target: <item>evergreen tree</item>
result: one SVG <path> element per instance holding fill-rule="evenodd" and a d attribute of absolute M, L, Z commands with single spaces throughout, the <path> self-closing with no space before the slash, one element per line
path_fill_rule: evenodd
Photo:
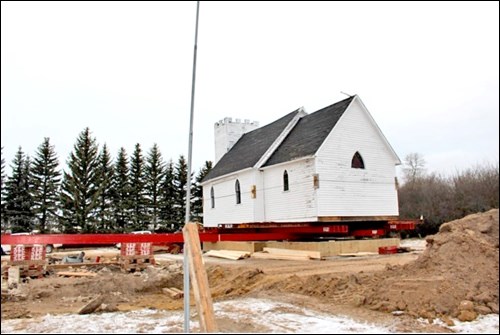
<path fill-rule="evenodd" d="M 98 170 L 99 200 L 97 205 L 97 209 L 98 231 L 103 232 L 109 232 L 113 230 L 112 223 L 112 213 L 113 191 L 112 182 L 114 173 L 110 155 L 105 143 L 98 158 Z"/>
<path fill-rule="evenodd" d="M 203 223 L 203 191 L 201 183 L 205 177 L 210 171 L 212 168 L 212 161 L 206 161 L 204 165 L 200 170 L 200 171 L 196 177 L 194 185 L 193 196 L 193 202 L 191 210 L 191 219 L 198 222 Z"/>
<path fill-rule="evenodd" d="M 1 179 L 0 190 L 1 204 L 0 202 L 1 208 L 1 229 L 3 233 L 6 229 L 5 210 L 4 187 L 4 185 L 6 176 L 5 175 L 5 161 L 3 155 L 3 147 L 1 147 Z"/>
<path fill-rule="evenodd" d="M 188 176 L 187 168 L 187 164 L 185 159 L 183 155 L 181 155 L 175 167 L 174 176 L 174 180 L 175 194 L 174 203 L 175 223 L 181 227 L 183 227 L 185 222 L 185 215 L 186 211 L 185 208 L 186 204 L 187 184 L 187 174 Z"/>
<path fill-rule="evenodd" d="M 20 146 L 11 166 L 12 170 L 12 175 L 7 180 L 5 184 L 5 215 L 8 222 L 7 225 L 13 232 L 25 232 L 33 230 L 33 215 L 31 210 L 32 206 L 32 200 L 30 192 L 30 162 L 29 157 L 25 156 Z"/>
<path fill-rule="evenodd" d="M 155 143 L 148 154 L 146 168 L 145 166 L 145 171 L 147 206 L 148 220 L 152 226 L 152 230 L 156 230 L 159 225 L 159 215 L 161 208 L 161 184 L 164 173 L 164 166 L 162 156 L 156 143 Z"/>
<path fill-rule="evenodd" d="M 51 229 L 48 227 L 56 222 L 58 208 L 59 186 L 61 173 L 58 169 L 58 159 L 53 145 L 50 144 L 50 140 L 47 136 L 39 147 L 33 163 L 32 172 L 32 191 L 34 207 L 33 210 L 38 220 L 37 227 L 42 233 Z"/>
<path fill-rule="evenodd" d="M 176 221 L 175 200 L 176 195 L 176 191 L 174 183 L 175 176 L 174 165 L 171 159 L 168 163 L 167 163 L 161 188 L 161 206 L 160 217 L 162 224 L 162 229 L 169 231 L 173 231 L 177 230 L 180 226 L 180 222 Z"/>
<path fill-rule="evenodd" d="M 5 179 L 5 161 L 3 155 L 3 147 L 1 147 L 1 176 L 0 189 L 3 190 L 4 183 Z M 2 204 L 3 202 L 3 195 L 2 197 Z"/>
<path fill-rule="evenodd" d="M 85 233 L 96 231 L 96 217 L 95 213 L 99 198 L 99 188 L 98 184 L 99 180 L 98 169 L 98 146 L 95 139 L 91 135 L 89 128 L 87 126 L 79 135 L 73 151 L 70 155 L 68 163 L 69 172 L 64 171 L 64 177 L 62 185 L 61 200 L 63 208 L 64 219 L 64 227 L 67 232 L 73 232 L 79 229 Z"/>
<path fill-rule="evenodd" d="M 113 205 L 115 229 L 121 232 L 124 232 L 130 223 L 130 213 L 131 207 L 130 196 L 131 188 L 129 180 L 129 172 L 127 155 L 125 149 L 121 147 L 114 167 L 113 188 Z"/>
<path fill-rule="evenodd" d="M 146 211 L 145 204 L 146 206 L 145 189 L 144 162 L 140 145 L 137 143 L 131 159 L 130 177 L 131 183 L 131 193 L 130 191 L 132 206 L 132 230 L 147 230 Z"/>

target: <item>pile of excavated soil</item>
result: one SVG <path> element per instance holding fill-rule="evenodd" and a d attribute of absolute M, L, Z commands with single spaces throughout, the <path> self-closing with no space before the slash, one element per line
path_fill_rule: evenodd
<path fill-rule="evenodd" d="M 426 238 L 427 248 L 417 260 L 400 267 L 389 267 L 378 283 L 365 293 L 365 304 L 373 309 L 391 312 L 401 310 L 411 315 L 432 319 L 438 317 L 449 323 L 449 317 L 455 317 L 462 321 L 469 321 L 474 319 L 480 314 L 498 313 L 499 307 L 499 210 L 495 209 L 487 212 L 470 215 L 458 220 L 443 224 L 437 234 Z"/>

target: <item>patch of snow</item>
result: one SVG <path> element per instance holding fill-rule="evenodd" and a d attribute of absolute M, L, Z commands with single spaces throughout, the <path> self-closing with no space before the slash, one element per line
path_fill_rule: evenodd
<path fill-rule="evenodd" d="M 218 302 L 213 305 L 218 320 L 230 319 L 237 326 L 245 324 L 264 333 L 371 333 L 391 333 L 391 328 L 368 323 L 359 322 L 347 317 L 331 315 L 317 312 L 293 305 L 269 300 L 248 298 Z M 150 309 L 143 310 L 84 315 L 69 314 L 59 315 L 50 315 L 28 319 L 1 320 L 1 333 L 8 333 L 116 333 L 178 333 L 183 332 L 183 311 L 162 311 Z M 483 316 L 472 322 L 463 322 L 455 321 L 456 326 L 449 328 L 458 333 L 493 333 L 498 334 L 498 315 Z M 190 331 L 199 332 L 199 323 L 195 321 L 190 321 Z M 223 329 L 227 332 L 240 332 L 242 329 Z M 190 310 L 195 313 L 195 307 Z"/>
<path fill-rule="evenodd" d="M 487 315 L 480 315 L 476 320 L 468 322 L 462 322 L 457 319 L 452 319 L 455 325 L 453 326 L 447 326 L 442 320 L 438 319 L 433 319 L 433 324 L 437 324 L 448 328 L 452 330 L 456 333 L 469 334 L 499 334 L 499 314 L 489 314 Z M 427 319 L 419 318 L 418 320 L 426 324 L 429 321 Z"/>
<path fill-rule="evenodd" d="M 499 334 L 499 315 L 497 314 L 480 315 L 476 320 L 469 322 L 462 322 L 458 320 L 453 320 L 456 326 L 449 327 L 457 333 L 465 333 L 476 334 L 480 333 L 485 334 Z"/>
<path fill-rule="evenodd" d="M 251 321 L 256 324 L 265 325 L 269 329 L 261 329 L 265 332 L 278 333 L 310 333 L 314 334 L 333 333 L 375 333 L 379 334 L 391 332 L 389 328 L 382 327 L 366 323 L 358 322 L 346 317 L 340 316 L 327 315 L 289 304 L 276 302 L 268 300 L 256 299 L 249 298 L 249 299 L 234 300 L 217 303 L 214 308 L 217 316 L 226 316 L 237 321 L 243 315 L 247 317 L 247 321 Z M 251 310 L 251 314 L 247 313 Z"/>

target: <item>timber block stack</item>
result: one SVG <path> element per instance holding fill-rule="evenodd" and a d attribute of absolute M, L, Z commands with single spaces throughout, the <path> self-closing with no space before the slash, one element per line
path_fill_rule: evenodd
<path fill-rule="evenodd" d="M 123 271 L 140 270 L 145 269 L 149 265 L 154 265 L 155 261 L 153 253 L 152 243 L 122 243 L 121 249 L 120 260 L 120 264 Z"/>
<path fill-rule="evenodd" d="M 46 250 L 45 245 L 39 244 L 33 245 L 15 245 L 11 247 L 10 259 L 9 266 L 18 266 L 20 270 L 20 277 L 35 277 L 39 278 L 43 277 L 44 270 L 47 264 L 46 255 Z"/>

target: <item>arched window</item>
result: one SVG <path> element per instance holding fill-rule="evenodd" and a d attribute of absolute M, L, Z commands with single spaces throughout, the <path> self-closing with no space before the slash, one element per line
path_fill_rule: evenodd
<path fill-rule="evenodd" d="M 239 180 L 236 180 L 235 185 L 236 200 L 236 204 L 240 204 L 241 202 L 241 193 Z"/>
<path fill-rule="evenodd" d="M 288 174 L 286 170 L 285 170 L 283 174 L 283 189 L 284 191 L 288 191 L 289 189 L 289 183 Z"/>
<path fill-rule="evenodd" d="M 353 168 L 364 169 L 365 167 L 364 162 L 359 152 L 356 152 L 353 157 L 352 159 L 351 166 Z"/>
<path fill-rule="evenodd" d="M 212 186 L 211 188 L 210 194 L 211 198 L 211 208 L 215 208 L 215 202 L 214 189 Z"/>

